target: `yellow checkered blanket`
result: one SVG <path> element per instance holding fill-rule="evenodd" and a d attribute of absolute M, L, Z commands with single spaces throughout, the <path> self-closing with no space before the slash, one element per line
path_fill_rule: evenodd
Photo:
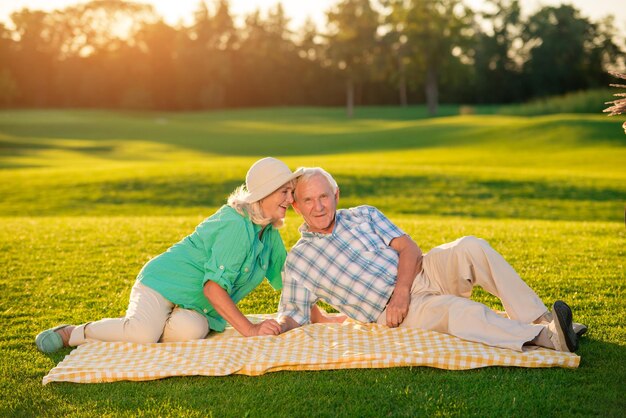
<path fill-rule="evenodd" d="M 88 342 L 75 349 L 43 378 L 43 384 L 54 382 L 94 383 L 127 380 L 151 380 L 174 376 L 221 376 L 235 374 L 254 376 L 282 370 L 314 370 L 424 366 L 453 370 L 460 370 L 492 366 L 543 367 L 577 368 L 581 359 L 578 355 L 545 349 L 536 349 L 520 352 L 469 342 L 442 333 L 408 328 L 390 328 L 374 324 L 347 322 L 343 324 L 317 324 L 304 326 L 278 336 L 244 338 L 231 328 L 222 333 L 214 333 L 205 339 L 186 342 L 145 344 L 126 343 Z"/>

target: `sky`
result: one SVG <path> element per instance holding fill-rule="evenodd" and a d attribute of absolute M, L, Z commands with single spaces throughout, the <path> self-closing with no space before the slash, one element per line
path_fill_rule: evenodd
<path fill-rule="evenodd" d="M 594 22 L 612 13 L 616 18 L 615 22 L 622 35 L 626 37 L 626 9 L 621 0 L 520 0 L 524 14 L 530 14 L 542 6 L 548 5 L 571 4 L 581 11 L 583 16 L 590 17 Z M 290 28 L 296 29 L 302 26 L 308 15 L 315 20 L 320 28 L 325 19 L 325 12 L 339 0 L 282 0 L 281 2 L 286 13 L 291 19 Z M 200 0 L 141 0 L 140 2 L 153 4 L 159 14 L 163 16 L 165 21 L 172 25 L 179 23 L 189 23 Z M 88 0 L 0 0 L 0 22 L 7 22 L 11 13 L 25 7 L 31 9 L 49 11 Z M 275 5 L 280 0 L 229 0 L 232 16 L 240 17 L 244 16 L 259 8 L 262 12 Z M 484 2 L 483 0 L 464 0 L 475 10 L 480 10 Z M 211 7 L 217 0 L 204 0 Z"/>

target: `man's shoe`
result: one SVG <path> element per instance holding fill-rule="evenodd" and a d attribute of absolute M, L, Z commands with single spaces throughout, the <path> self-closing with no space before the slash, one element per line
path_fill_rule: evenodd
<path fill-rule="evenodd" d="M 572 328 L 579 338 L 581 337 L 587 332 L 588 328 L 586 325 L 579 323 L 572 322 Z"/>
<path fill-rule="evenodd" d="M 548 328 L 552 334 L 550 338 L 557 351 L 574 352 L 578 349 L 578 336 L 574 331 L 572 324 L 572 313 L 570 308 L 564 301 L 556 301 L 553 306 L 552 311 L 554 316 L 553 321 L 548 324 Z"/>
<path fill-rule="evenodd" d="M 38 334 L 35 341 L 38 349 L 44 353 L 49 354 L 57 351 L 64 346 L 62 338 L 56 331 L 68 326 L 67 323 L 44 331 Z"/>

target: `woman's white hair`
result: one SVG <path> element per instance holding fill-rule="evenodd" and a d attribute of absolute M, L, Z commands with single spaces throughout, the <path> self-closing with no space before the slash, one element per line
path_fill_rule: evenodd
<path fill-rule="evenodd" d="M 301 181 L 307 181 L 316 176 L 323 176 L 328 182 L 332 189 L 333 193 L 336 193 L 338 189 L 338 185 L 337 183 L 330 173 L 320 167 L 301 167 L 297 170 L 302 170 L 302 175 L 296 179 L 297 183 Z M 294 190 L 294 199 L 296 199 L 295 192 Z"/>
<path fill-rule="evenodd" d="M 269 195 L 257 201 L 251 203 L 245 202 L 245 197 L 249 194 L 244 183 L 242 185 L 236 188 L 229 196 L 227 200 L 227 205 L 231 207 L 244 217 L 248 217 L 255 224 L 265 226 L 271 223 L 276 228 L 281 228 L 284 224 L 284 219 L 279 219 L 272 222 L 272 219 L 264 216 L 261 206 L 261 202 Z M 295 180 L 291 180 L 285 184 L 295 187 Z M 285 186 L 286 185 L 281 185 L 279 189 Z"/>

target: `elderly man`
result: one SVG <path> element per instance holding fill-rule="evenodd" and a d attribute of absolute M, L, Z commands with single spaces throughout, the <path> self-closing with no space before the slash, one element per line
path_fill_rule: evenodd
<path fill-rule="evenodd" d="M 300 230 L 302 236 L 288 255 L 283 273 L 283 290 L 279 307 L 279 321 L 282 333 L 310 322 L 341 322 L 347 317 L 363 322 L 375 322 L 393 327 L 415 327 L 446 333 L 466 340 L 519 351 L 527 344 L 573 353 L 578 348 L 578 336 L 572 326 L 572 313 L 567 303 L 556 301 L 551 314 L 534 291 L 530 289 L 514 270 L 486 241 L 470 236 L 437 247 L 424 255 L 414 241 L 374 207 L 368 206 L 337 210 L 340 189 L 330 174 L 320 168 L 306 168 L 296 184 L 293 207 L 305 220 Z M 469 299 L 472 289 L 476 284 L 500 299 L 509 318 L 502 317 L 485 305 Z M 344 315 L 328 316 L 315 304 L 322 299 Z"/>

